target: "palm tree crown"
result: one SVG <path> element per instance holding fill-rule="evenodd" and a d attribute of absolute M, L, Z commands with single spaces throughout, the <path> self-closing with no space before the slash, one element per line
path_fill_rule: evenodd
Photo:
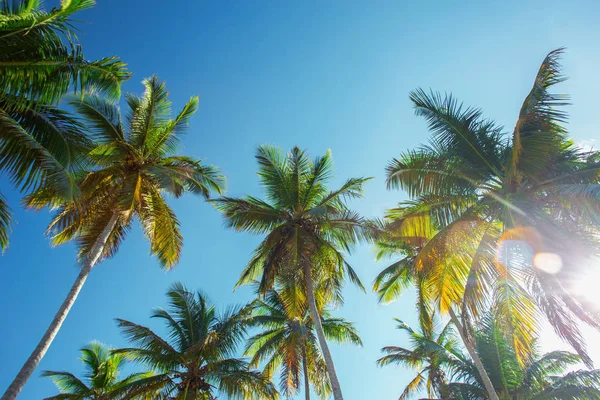
<path fill-rule="evenodd" d="M 92 86 L 111 98 L 118 98 L 120 91 L 120 83 L 130 76 L 123 63 L 114 57 L 93 61 L 86 60 L 70 27 L 70 17 L 76 12 L 94 5 L 94 0 L 61 0 L 61 7 L 48 12 L 40 10 L 40 0 L 24 0 L 12 2 L 7 1 L 0 3 L 0 171 L 4 170 L 11 178 L 16 187 L 22 190 L 34 189 L 41 186 L 51 186 L 63 200 L 70 200 L 79 193 L 71 174 L 80 167 L 81 155 L 88 150 L 90 144 L 81 126 L 70 116 L 56 107 L 56 103 L 71 89 L 83 93 Z M 10 226 L 10 210 L 4 198 L 0 194 L 0 251 L 8 246 L 8 233 Z"/>
<path fill-rule="evenodd" d="M 362 197 L 363 185 L 369 178 L 349 178 L 338 190 L 329 191 L 326 185 L 332 174 L 333 161 L 329 151 L 323 156 L 311 160 L 304 151 L 295 146 L 287 155 L 280 150 L 271 146 L 260 146 L 255 156 L 259 164 L 259 178 L 266 192 L 267 201 L 250 196 L 243 199 L 221 198 L 215 201 L 215 205 L 225 216 L 229 225 L 234 229 L 267 235 L 258 247 L 237 284 L 249 283 L 258 278 L 259 283 L 258 292 L 263 296 L 279 282 L 283 285 L 297 285 L 304 294 L 326 364 L 334 398 L 338 400 L 343 399 L 332 358 L 324 334 L 315 297 L 314 282 L 322 284 L 322 295 L 327 297 L 326 302 L 341 300 L 340 290 L 346 277 L 362 288 L 357 275 L 344 258 L 342 251 L 349 251 L 356 242 L 365 236 L 364 221 L 359 214 L 350 210 L 346 204 L 346 199 Z"/>
<path fill-rule="evenodd" d="M 55 245 L 76 239 L 79 249 L 79 259 L 83 267 L 49 327 L 7 391 L 3 400 L 11 400 L 16 397 L 48 349 L 80 292 L 91 270 L 97 263 L 114 254 L 130 228 L 134 217 L 138 218 L 151 245 L 151 253 L 156 256 L 163 267 L 168 269 L 179 261 L 183 240 L 176 217 L 163 195 L 169 193 L 177 197 L 188 191 L 209 198 L 211 192 L 222 193 L 224 180 L 215 167 L 205 165 L 195 158 L 175 154 L 180 136 L 187 126 L 188 120 L 197 109 L 198 97 L 192 98 L 174 118 L 170 117 L 170 104 L 165 86 L 155 77 L 143 81 L 146 88 L 143 96 L 128 95 L 127 101 L 130 111 L 126 117 L 126 124 L 122 123 L 118 106 L 96 95 L 74 100 L 70 103 L 81 115 L 97 141 L 87 157 L 94 164 L 79 175 L 77 186 L 82 192 L 73 201 L 64 203 L 54 186 L 42 186 L 26 198 L 30 207 L 58 206 L 59 210 L 48 229 Z"/>
<path fill-rule="evenodd" d="M 42 376 L 51 378 L 62 394 L 50 397 L 46 400 L 61 399 L 84 400 L 89 399 L 103 399 L 110 398 L 111 392 L 138 379 L 151 375 L 147 373 L 134 373 L 121 380 L 118 379 L 120 369 L 123 365 L 125 361 L 123 355 L 113 354 L 111 349 L 99 342 L 93 342 L 81 349 L 81 360 L 84 364 L 85 368 L 84 380 L 78 378 L 72 373 L 61 371 L 44 371 Z"/>
<path fill-rule="evenodd" d="M 387 354 L 378 360 L 378 365 L 383 366 L 394 364 L 402 365 L 417 370 L 417 375 L 408 383 L 398 400 L 405 400 L 418 393 L 425 391 L 430 398 L 438 396 L 443 399 L 449 398 L 450 393 L 446 386 L 448 382 L 447 367 L 448 357 L 459 352 L 458 343 L 453 334 L 452 325 L 447 323 L 439 332 L 431 326 L 421 324 L 419 331 L 415 331 L 407 324 L 397 318 L 398 329 L 406 332 L 409 336 L 411 348 L 395 346 L 386 346 L 381 351 Z"/>
<path fill-rule="evenodd" d="M 255 300 L 250 306 L 252 313 L 247 323 L 253 327 L 262 327 L 262 331 L 248 339 L 246 346 L 246 354 L 252 356 L 250 365 L 256 367 L 265 362 L 265 373 L 271 376 L 280 369 L 280 391 L 286 394 L 288 398 L 292 398 L 300 388 L 303 376 L 305 383 L 304 391 L 310 391 L 309 382 L 313 387 L 316 393 L 322 398 L 327 398 L 331 390 L 327 375 L 326 367 L 314 333 L 314 327 L 307 308 L 298 305 L 289 297 L 297 297 L 295 293 L 290 296 L 290 291 L 296 291 L 295 287 L 277 290 L 270 290 L 264 298 Z M 362 342 L 353 324 L 348 322 L 341 318 L 333 318 L 327 310 L 321 310 L 320 314 L 325 335 L 328 340 L 338 343 L 351 343 L 362 346 Z"/>
<path fill-rule="evenodd" d="M 506 325 L 519 359 L 523 362 L 532 356 L 537 314 L 543 312 L 558 334 L 574 347 L 587 364 L 591 364 L 576 321 L 581 320 L 600 329 L 600 318 L 573 290 L 573 279 L 586 273 L 595 264 L 590 261 L 600 253 L 593 238 L 598 231 L 596 215 L 598 211 L 597 197 L 600 179 L 599 153 L 583 151 L 573 144 L 562 125 L 568 116 L 558 108 L 566 104 L 566 96 L 549 93 L 551 87 L 563 81 L 558 60 L 562 50 L 550 52 L 540 67 L 533 87 L 523 104 L 512 136 L 506 137 L 499 126 L 484 118 L 480 109 L 462 107 L 451 95 L 443 96 L 418 90 L 410 94 L 418 116 L 424 116 L 433 135 L 429 144 L 414 151 L 407 151 L 388 165 L 388 187 L 406 189 L 413 199 L 398 206 L 393 219 L 398 223 L 420 221 L 431 226 L 435 232 L 434 236 L 421 235 L 428 243 L 411 249 L 409 264 L 424 279 L 426 300 L 437 304 L 443 312 L 451 312 L 454 306 L 466 317 L 477 319 L 480 311 L 493 307 Z M 545 263 L 548 254 L 561 261 L 558 269 Z"/>
<path fill-rule="evenodd" d="M 139 380 L 123 387 L 121 394 L 128 398 L 144 394 L 157 394 L 159 398 L 208 400 L 217 398 L 218 393 L 233 399 L 277 399 L 278 393 L 268 378 L 256 371 L 250 370 L 248 363 L 241 359 L 232 357 L 245 333 L 244 320 L 248 313 L 242 309 L 234 307 L 223 313 L 218 313 L 202 294 L 189 292 L 183 285 L 175 283 L 167 293 L 170 309 L 156 309 L 152 314 L 152 318 L 159 318 L 165 322 L 168 334 L 167 338 L 163 338 L 148 328 L 125 320 L 117 320 L 121 330 L 134 347 L 119 349 L 117 352 L 154 370 L 156 375 Z"/>
<path fill-rule="evenodd" d="M 361 285 L 354 271 L 346 262 L 340 250 L 348 250 L 361 238 L 363 221 L 359 214 L 348 209 L 344 200 L 362 196 L 362 188 L 368 178 L 349 178 L 338 190 L 329 191 L 326 185 L 332 176 L 333 161 L 330 150 L 324 156 L 310 160 L 304 151 L 295 146 L 286 156 L 281 150 L 271 146 L 260 146 L 256 153 L 259 169 L 258 175 L 267 196 L 266 201 L 250 196 L 243 199 L 224 197 L 213 201 L 217 208 L 224 213 L 228 224 L 237 230 L 267 235 L 256 251 L 240 279 L 238 285 L 252 282 L 259 278 L 259 292 L 264 294 L 273 287 L 278 278 L 301 274 L 299 266 L 305 259 L 309 260 L 313 269 L 313 274 L 326 276 L 333 288 L 340 284 L 342 279 L 347 276 L 354 282 Z"/>
<path fill-rule="evenodd" d="M 75 201 L 61 206 L 59 211 L 48 230 L 53 236 L 53 243 L 58 244 L 77 238 L 80 250 L 80 259 L 84 262 L 90 262 L 102 233 L 109 233 L 97 262 L 103 258 L 114 254 L 129 228 L 133 217 L 138 217 L 151 244 L 151 251 L 165 268 L 169 268 L 178 262 L 183 240 L 179 230 L 179 222 L 164 198 L 164 192 L 178 197 L 187 191 L 208 198 L 212 192 L 222 193 L 224 180 L 216 168 L 202 163 L 194 158 L 175 154 L 180 136 L 186 129 L 189 118 L 197 111 L 198 97 L 192 98 L 174 118 L 170 118 L 170 104 L 165 86 L 156 76 L 143 81 L 146 89 L 142 97 L 130 95 L 126 98 L 129 110 L 124 124 L 117 106 L 94 95 L 72 100 L 71 105 L 82 115 L 97 141 L 89 156 L 96 166 L 78 181 L 83 194 Z M 28 204 L 33 207 L 40 207 L 52 202 L 55 195 L 49 190 L 42 190 L 30 196 Z"/>
<path fill-rule="evenodd" d="M 476 350 L 493 384 L 495 391 L 500 399 L 537 400 L 561 399 L 566 400 L 600 399 L 600 370 L 572 370 L 581 360 L 578 355 L 563 351 L 555 351 L 540 355 L 535 347 L 533 357 L 522 365 L 511 341 L 505 339 L 503 322 L 488 312 L 482 319 L 475 334 Z M 401 398 L 407 398 L 423 389 L 425 381 L 424 372 L 435 373 L 436 381 L 429 376 L 427 390 L 429 398 L 436 398 L 463 400 L 486 400 L 490 398 L 486 392 L 483 382 L 472 360 L 463 353 L 453 337 L 452 326 L 447 324 L 442 332 L 431 337 L 415 332 L 406 325 L 401 323 L 400 328 L 408 332 L 411 338 L 412 349 L 391 346 L 382 349 L 389 354 L 380 359 L 380 366 L 394 363 L 411 367 L 424 368 L 415 379 L 408 384 Z"/>

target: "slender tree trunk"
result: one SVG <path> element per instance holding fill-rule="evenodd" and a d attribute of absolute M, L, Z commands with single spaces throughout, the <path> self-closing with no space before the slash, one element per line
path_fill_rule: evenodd
<path fill-rule="evenodd" d="M 18 395 L 44 356 L 54 339 L 60 329 L 84 284 L 87 278 L 89 273 L 100 257 L 110 234 L 117 222 L 119 214 L 115 212 L 99 238 L 94 245 L 94 249 L 89 262 L 84 265 L 71 288 L 68 294 L 42 338 L 13 381 L 0 400 L 14 400 Z"/>
<path fill-rule="evenodd" d="M 304 344 L 302 348 L 303 366 L 304 381 L 305 389 L 305 400 L 310 400 L 310 382 L 308 372 L 307 358 L 306 351 L 306 344 Z"/>
<path fill-rule="evenodd" d="M 325 338 L 320 316 L 317 307 L 314 295 L 314 290 L 309 261 L 304 261 L 303 266 L 307 291 L 307 298 L 309 305 L 311 316 L 315 329 L 321 350 L 325 361 L 330 382 L 333 394 L 335 400 L 343 400 L 342 392 L 336 372 L 332 357 L 327 343 Z"/>
<path fill-rule="evenodd" d="M 460 321 L 452 309 L 451 307 L 449 312 L 453 323 L 457 328 L 464 344 L 483 382 L 485 388 L 488 394 L 490 400 L 500 400 L 487 373 L 476 351 L 468 337 L 466 337 L 466 334 Z"/>

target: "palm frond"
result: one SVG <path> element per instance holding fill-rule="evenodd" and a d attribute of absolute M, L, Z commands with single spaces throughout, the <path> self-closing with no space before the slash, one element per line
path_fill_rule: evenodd
<path fill-rule="evenodd" d="M 113 102 L 106 101 L 106 99 L 95 94 L 91 94 L 81 98 L 77 97 L 73 97 L 69 100 L 69 104 L 74 108 L 85 122 L 90 132 L 102 143 L 109 143 L 115 141 L 124 141 L 125 137 L 121 123 L 118 105 Z"/>
<path fill-rule="evenodd" d="M 190 157 L 182 156 L 170 156 L 162 159 L 157 163 L 149 167 L 149 170 L 159 182 L 162 188 L 172 193 L 177 197 L 181 195 L 182 189 L 194 194 L 203 196 L 206 199 L 210 199 L 212 192 L 222 196 L 225 189 L 226 180 L 219 169 L 215 166 L 204 164 L 200 161 Z M 176 188 L 181 186 L 181 190 Z"/>
<path fill-rule="evenodd" d="M 32 132 L 26 131 L 22 125 L 4 110 L 0 108 L 0 163 L 3 169 L 7 171 L 15 184 L 22 190 L 28 190 L 43 185 L 44 181 L 51 182 L 56 191 L 63 199 L 70 200 L 78 194 L 78 187 L 67 169 L 70 161 L 70 148 L 61 136 L 51 137 L 50 132 L 54 133 L 56 130 L 45 129 L 39 133 L 45 136 L 36 135 Z M 60 152 L 54 152 L 43 145 L 50 144 L 64 146 Z M 50 120 L 46 120 L 46 128 L 53 128 Z"/>
<path fill-rule="evenodd" d="M 153 131 L 151 136 L 148 138 L 147 147 L 148 154 L 164 156 L 174 153 L 177 147 L 179 140 L 179 135 L 183 133 L 189 124 L 189 119 L 198 111 L 199 97 L 192 97 L 184 106 L 174 119 L 166 121 L 157 129 Z"/>
<path fill-rule="evenodd" d="M 353 323 L 344 320 L 340 318 L 324 318 L 322 321 L 323 329 L 327 339 L 339 343 L 353 343 L 351 344 L 362 346 L 362 341 Z"/>
<path fill-rule="evenodd" d="M 60 371 L 45 371 L 40 375 L 43 377 L 50 377 L 59 390 L 66 392 L 69 394 L 80 396 L 85 396 L 89 394 L 91 390 L 87 385 L 74 375 L 68 372 Z"/>
<path fill-rule="evenodd" d="M 4 252 L 8 246 L 9 242 L 9 237 L 11 221 L 11 210 L 6 201 L 6 199 L 0 192 L 0 252 Z"/>
<path fill-rule="evenodd" d="M 427 94 L 423 89 L 418 89 L 410 93 L 410 98 L 414 105 L 416 115 L 424 117 L 427 121 L 429 130 L 433 133 L 433 144 L 440 149 L 445 149 L 451 159 L 454 155 L 460 155 L 462 163 L 468 165 L 471 174 L 478 177 L 499 176 L 502 166 L 499 151 L 503 144 L 501 130 L 492 123 L 483 119 L 481 110 L 474 108 L 465 108 L 451 95 L 442 96 L 438 93 Z"/>
<path fill-rule="evenodd" d="M 119 349 L 114 351 L 115 354 L 122 354 L 131 359 L 143 362 L 164 368 L 176 368 L 182 360 L 180 354 L 163 339 L 150 329 L 146 327 L 121 319 L 117 319 L 117 325 L 127 340 L 140 347 L 134 348 Z"/>
<path fill-rule="evenodd" d="M 180 232 L 179 223 L 175 214 L 165 201 L 160 193 L 152 188 L 142 195 L 143 199 L 137 211 L 146 235 L 149 238 L 151 246 L 151 253 L 157 257 L 161 265 L 168 270 L 178 262 L 183 244 L 183 237 Z"/>
<path fill-rule="evenodd" d="M 216 208 L 226 216 L 228 225 L 238 230 L 247 230 L 254 233 L 265 233 L 270 231 L 275 227 L 282 223 L 285 217 L 284 213 L 267 203 L 254 197 L 249 196 L 245 199 L 237 199 L 226 197 L 219 198 L 212 201 Z"/>
<path fill-rule="evenodd" d="M 396 262 L 395 262 L 383 270 L 378 274 L 373 284 L 373 290 L 377 293 L 379 302 L 388 303 L 397 299 L 407 288 L 413 284 L 414 268 L 414 259 L 410 258 L 405 258 Z"/>
<path fill-rule="evenodd" d="M 157 76 L 153 76 L 142 81 L 145 88 L 144 94 L 139 98 L 132 95 L 127 95 L 127 102 L 131 111 L 127 117 L 129 125 L 129 134 L 128 141 L 137 148 L 144 154 L 148 154 L 152 136 L 167 122 L 171 109 L 171 104 L 167 97 L 168 93 L 164 82 L 160 82 Z"/>
<path fill-rule="evenodd" d="M 564 129 L 560 124 L 566 122 L 567 114 L 563 111 L 556 108 L 568 105 L 568 95 L 550 94 L 549 89 L 553 86 L 565 80 L 562 74 L 559 59 L 565 49 L 560 48 L 549 53 L 544 60 L 537 74 L 533 87 L 522 105 L 512 138 L 512 146 L 508 168 L 510 181 L 516 183 L 524 177 L 534 178 L 537 173 L 547 167 L 552 158 L 564 143 Z"/>

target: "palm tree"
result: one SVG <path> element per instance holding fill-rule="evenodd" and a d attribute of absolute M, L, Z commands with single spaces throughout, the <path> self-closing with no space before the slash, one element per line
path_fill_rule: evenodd
<path fill-rule="evenodd" d="M 417 299 L 416 306 L 421 330 L 426 337 L 430 339 L 434 336 L 434 312 L 429 294 L 428 277 L 423 268 L 418 268 L 417 260 L 422 250 L 427 246 L 429 241 L 435 236 L 436 232 L 430 216 L 413 212 L 415 207 L 419 207 L 418 202 L 389 210 L 383 221 L 372 221 L 371 227 L 376 236 L 377 256 L 378 260 L 384 257 L 401 257 L 379 273 L 374 282 L 373 289 L 377 294 L 381 303 L 388 303 L 397 299 L 407 287 L 414 286 L 417 290 Z M 452 322 L 457 328 L 458 332 L 474 363 L 489 395 L 492 400 L 497 400 L 493 385 L 474 347 L 472 333 L 469 325 L 462 324 L 451 306 L 449 310 Z M 459 241 L 454 244 L 456 248 L 466 251 L 473 245 L 472 241 L 462 235 Z M 445 279 L 456 279 L 451 274 Z"/>
<path fill-rule="evenodd" d="M 562 49 L 548 53 L 538 72 L 532 89 L 522 105 L 512 136 L 503 135 L 501 127 L 484 118 L 480 109 L 462 107 L 451 95 L 444 96 L 419 90 L 410 94 L 417 114 L 425 118 L 433 135 L 428 145 L 406 152 L 387 167 L 387 187 L 406 189 L 412 200 L 399 206 L 402 218 L 419 216 L 433 224 L 436 234 L 419 251 L 414 260 L 415 268 L 425 279 L 427 298 L 465 327 L 490 305 L 497 311 L 497 315 L 507 326 L 506 335 L 511 337 L 518 359 L 523 363 L 532 357 L 537 314 L 544 314 L 560 337 L 568 341 L 587 364 L 592 365 L 577 323 L 580 320 L 600 329 L 600 316 L 573 291 L 576 277 L 584 276 L 595 264 L 591 261 L 600 253 L 595 239 L 598 229 L 598 195 L 600 188 L 600 154 L 584 151 L 573 144 L 563 125 L 568 115 L 558 108 L 567 104 L 567 96 L 550 93 L 552 86 L 563 81 L 559 61 Z M 463 320 L 459 321 L 457 310 Z"/>
<path fill-rule="evenodd" d="M 63 200 L 70 200 L 79 193 L 70 173 L 79 168 L 80 154 L 88 149 L 90 143 L 80 125 L 66 113 L 55 106 L 63 96 L 72 89 L 83 94 L 91 86 L 113 98 L 118 98 L 120 91 L 120 83 L 130 76 L 123 63 L 114 57 L 93 61 L 86 60 L 70 27 L 70 18 L 73 13 L 95 5 L 93 0 L 61 0 L 61 6 L 48 12 L 41 10 L 39 0 L 4 1 L 0 5 L 0 171 L 4 170 L 10 177 L 16 187 L 22 190 L 34 189 L 41 186 L 51 186 Z M 0 193 L 0 252 L 8 246 L 8 233 L 10 229 L 10 209 L 4 197 Z"/>
<path fill-rule="evenodd" d="M 503 322 L 489 313 L 484 316 L 475 333 L 476 351 L 493 383 L 495 393 L 498 398 L 509 400 L 545 400 L 558 399 L 567 400 L 600 399 L 600 370 L 576 370 L 566 373 L 581 361 L 578 355 L 563 351 L 554 351 L 540 356 L 534 347 L 534 356 L 524 364 L 520 362 L 511 341 L 506 339 Z M 486 400 L 491 398 L 487 393 L 485 386 L 472 360 L 461 352 L 455 342 L 449 343 L 447 338 L 452 336 L 451 332 L 441 333 L 436 340 L 414 332 L 405 325 L 400 327 L 411 335 L 412 348 L 388 347 L 383 350 L 389 354 L 382 358 L 383 364 L 396 363 L 409 366 L 425 366 L 426 371 L 441 371 L 436 385 L 432 382 L 434 389 L 428 396 L 439 396 L 444 399 L 469 400 Z M 422 388 L 424 379 L 420 373 L 404 390 L 407 395 L 413 394 Z"/>
<path fill-rule="evenodd" d="M 115 254 L 130 228 L 135 216 L 139 220 L 150 243 L 151 253 L 157 257 L 162 267 L 169 269 L 178 262 L 183 242 L 178 220 L 164 198 L 166 192 L 178 197 L 187 192 L 201 195 L 208 199 L 211 193 L 222 193 L 224 179 L 215 168 L 188 156 L 175 155 L 180 136 L 188 124 L 188 119 L 197 111 L 198 97 L 192 98 L 174 118 L 170 118 L 170 105 L 164 83 L 153 77 L 143 81 L 146 89 L 142 97 L 131 95 L 126 98 L 130 109 L 124 126 L 117 105 L 92 95 L 71 102 L 72 106 L 81 114 L 97 141 L 89 156 L 97 166 L 77 181 L 82 193 L 75 201 L 61 205 L 48 230 L 55 245 L 76 239 L 79 249 L 79 258 L 82 268 L 71 289 L 41 340 L 2 399 L 10 400 L 15 398 L 47 350 L 76 299 L 93 266 Z M 32 208 L 53 205 L 56 198 L 53 188 L 44 188 L 30 195 L 27 202 Z"/>
<path fill-rule="evenodd" d="M 123 355 L 113 354 L 111 349 L 99 342 L 94 341 L 81 349 L 81 360 L 84 364 L 86 373 L 85 371 L 84 379 L 79 379 L 72 373 L 61 371 L 44 371 L 42 376 L 46 377 L 50 377 L 61 392 L 61 394 L 47 398 L 46 400 L 59 399 L 83 400 L 90 399 L 105 399 L 110 398 L 111 392 L 123 386 L 142 378 L 152 375 L 148 373 L 135 373 L 130 375 L 123 379 L 119 380 L 119 372 L 125 361 Z"/>
<path fill-rule="evenodd" d="M 122 387 L 117 393 L 126 399 L 145 394 L 155 394 L 164 399 L 207 400 L 216 399 L 219 393 L 230 398 L 257 399 L 278 399 L 278 393 L 267 377 L 254 370 L 250 370 L 247 361 L 232 357 L 246 332 L 244 321 L 249 313 L 245 309 L 233 307 L 221 315 L 200 292 L 195 293 L 188 291 L 181 283 L 174 283 L 168 291 L 169 310 L 157 309 L 152 313 L 152 318 L 159 318 L 165 322 L 168 334 L 167 338 L 163 338 L 148 328 L 129 321 L 118 319 L 118 325 L 125 336 L 135 347 L 116 350 L 116 354 L 121 354 L 156 371 L 156 375 L 138 380 Z"/>
<path fill-rule="evenodd" d="M 436 332 L 433 326 L 425 326 L 421 323 L 420 330 L 416 331 L 401 320 L 396 319 L 398 324 L 397 328 L 408 334 L 412 348 L 393 346 L 384 347 L 381 351 L 387 354 L 377 361 L 379 366 L 386 366 L 392 364 L 402 365 L 418 371 L 416 376 L 408 383 L 398 400 L 408 399 L 425 389 L 429 397 L 438 397 L 442 399 L 450 399 L 450 393 L 446 386 L 448 382 L 446 366 L 450 361 L 451 357 L 459 354 L 458 344 L 454 337 L 451 324 L 446 324 L 440 332 Z"/>
<path fill-rule="evenodd" d="M 328 191 L 326 184 L 332 174 L 333 163 L 330 150 L 322 157 L 318 157 L 311 161 L 305 152 L 296 146 L 286 156 L 281 150 L 271 146 L 260 146 L 255 156 L 259 164 L 259 178 L 266 191 L 267 201 L 250 196 L 243 199 L 223 197 L 214 201 L 217 208 L 223 212 L 229 225 L 237 230 L 266 235 L 241 276 L 238 285 L 259 279 L 259 294 L 263 296 L 279 281 L 292 281 L 301 286 L 306 298 L 321 350 L 325 360 L 334 398 L 338 400 L 343 399 L 341 390 L 330 351 L 327 344 L 314 293 L 314 281 L 323 281 L 326 296 L 336 296 L 345 278 L 349 278 L 362 288 L 357 275 L 346 261 L 341 251 L 348 251 L 364 234 L 363 219 L 359 214 L 348 209 L 345 199 L 362 197 L 362 187 L 368 178 L 354 178 L 347 180 L 338 190 Z"/>
<path fill-rule="evenodd" d="M 301 379 L 304 378 L 305 399 L 310 400 L 310 383 L 320 398 L 327 398 L 331 390 L 327 377 L 326 366 L 318 346 L 314 331 L 314 327 L 307 309 L 289 299 L 296 297 L 295 287 L 276 290 L 270 290 L 263 299 L 257 299 L 249 306 L 253 313 L 248 321 L 249 326 L 263 328 L 261 332 L 248 339 L 246 346 L 246 354 L 252 357 L 249 365 L 256 367 L 265 362 L 265 373 L 271 376 L 280 368 L 280 391 L 286 394 L 288 398 L 292 398 L 301 386 Z M 321 321 L 326 338 L 337 343 L 351 343 L 362 346 L 362 342 L 353 324 L 341 318 L 332 318 L 328 310 L 320 308 Z"/>

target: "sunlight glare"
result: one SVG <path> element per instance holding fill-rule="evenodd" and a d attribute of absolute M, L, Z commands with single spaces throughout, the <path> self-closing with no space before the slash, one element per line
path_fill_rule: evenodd
<path fill-rule="evenodd" d="M 577 294 L 593 304 L 600 305 L 600 268 L 596 268 L 589 273 L 585 274 L 585 276 L 578 280 L 573 290 Z"/>
<path fill-rule="evenodd" d="M 539 252 L 535 254 L 533 261 L 534 267 L 546 273 L 551 274 L 557 274 L 562 268 L 563 264 L 560 255 L 554 253 L 546 252 Z"/>

